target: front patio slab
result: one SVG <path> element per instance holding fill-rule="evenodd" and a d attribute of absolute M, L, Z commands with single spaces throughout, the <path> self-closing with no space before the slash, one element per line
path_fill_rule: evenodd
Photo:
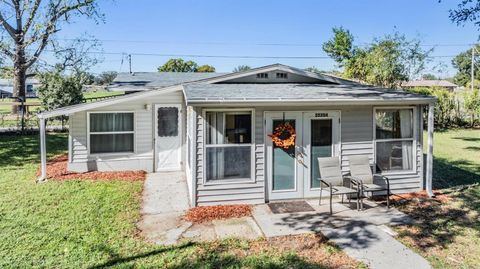
<path fill-rule="evenodd" d="M 388 209 L 373 202 L 366 200 L 367 209 L 363 211 L 354 210 L 355 204 L 348 205 L 337 203 L 333 204 L 333 215 L 329 214 L 329 204 L 318 205 L 318 201 L 307 201 L 317 211 L 313 212 L 287 213 L 283 214 L 273 214 L 267 205 L 259 205 L 254 208 L 253 214 L 254 218 L 266 237 L 293 235 L 308 233 L 316 233 L 320 232 L 326 236 L 352 257 L 367 264 L 371 268 L 386 268 L 390 269 L 403 268 L 431 268 L 426 260 L 399 242 L 385 231 L 385 225 L 392 225 L 400 223 L 409 223 L 413 220 L 406 215 L 393 208 Z"/>

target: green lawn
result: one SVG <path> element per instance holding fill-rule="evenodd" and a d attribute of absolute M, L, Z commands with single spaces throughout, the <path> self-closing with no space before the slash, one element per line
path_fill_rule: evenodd
<path fill-rule="evenodd" d="M 97 91 L 95 92 L 87 92 L 83 94 L 85 99 L 95 98 L 108 97 L 112 96 L 123 95 L 124 93 L 125 92 L 113 91 Z"/>
<path fill-rule="evenodd" d="M 125 92 L 111 91 L 97 91 L 95 92 L 86 92 L 83 94 L 83 98 L 87 100 L 87 103 L 91 99 L 95 100 L 95 98 L 109 97 L 112 96 L 123 95 L 124 93 Z M 0 99 L 0 114 L 9 114 L 11 111 L 11 105 L 6 105 L 1 103 L 12 102 L 12 99 L 6 98 L 4 99 Z M 40 109 L 40 106 L 31 106 L 30 108 L 30 112 L 35 112 Z M 28 98 L 26 103 L 31 102 L 38 102 L 41 100 L 37 98 Z"/>
<path fill-rule="evenodd" d="M 186 243 L 171 247 L 160 247 L 146 243 L 140 238 L 135 226 L 140 216 L 139 212 L 142 183 L 121 181 L 109 182 L 70 181 L 64 182 L 51 181 L 39 184 L 34 183 L 39 158 L 37 136 L 8 136 L 2 135 L 0 142 L 0 268 L 105 268 L 109 267 L 124 268 L 292 268 L 353 268 L 362 266 L 349 258 L 342 252 L 321 238 L 300 238 L 297 245 L 277 243 L 264 240 L 251 241 L 231 240 L 202 244 Z M 64 152 L 67 147 L 66 135 L 62 134 L 49 135 L 47 147 L 50 156 Z"/>
<path fill-rule="evenodd" d="M 399 209 L 422 221 L 418 224 L 401 226 L 396 228 L 399 233 L 399 239 L 428 259 L 435 268 L 480 268 L 480 136 L 480 130 L 450 130 L 450 131 L 435 133 L 434 142 L 434 171 L 433 175 L 434 187 L 445 193 L 450 199 L 446 202 L 439 202 L 438 200 L 424 199 L 405 202 L 398 205 Z"/>

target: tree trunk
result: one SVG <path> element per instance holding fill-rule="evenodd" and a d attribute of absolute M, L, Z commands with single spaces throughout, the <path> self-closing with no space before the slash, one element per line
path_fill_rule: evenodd
<path fill-rule="evenodd" d="M 23 48 L 23 44 L 17 44 L 16 47 L 15 58 L 13 62 L 14 66 L 13 94 L 13 97 L 17 97 L 22 99 L 26 102 L 26 77 L 27 69 L 25 66 L 25 52 Z M 12 105 L 12 114 L 17 114 L 20 110 L 18 105 Z"/>

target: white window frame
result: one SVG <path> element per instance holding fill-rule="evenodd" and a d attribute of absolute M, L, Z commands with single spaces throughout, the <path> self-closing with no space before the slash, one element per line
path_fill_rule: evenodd
<path fill-rule="evenodd" d="M 255 176 L 255 109 L 249 108 L 231 108 L 227 109 L 203 109 L 202 113 L 203 121 L 203 153 L 204 159 L 203 166 L 203 184 L 206 185 L 236 184 L 247 183 L 253 183 L 256 181 Z M 234 179 L 214 180 L 207 180 L 206 176 L 207 154 L 207 148 L 222 147 L 246 147 L 250 145 L 251 160 L 250 167 L 251 173 L 250 178 L 238 178 Z M 206 113 L 209 112 L 223 112 L 227 113 L 244 112 L 251 112 L 251 143 L 249 144 L 244 143 L 240 144 L 211 144 L 207 145 L 207 122 Z"/>
<path fill-rule="evenodd" d="M 131 155 L 136 153 L 136 115 L 135 111 L 91 111 L 87 113 L 87 141 L 88 155 L 93 157 L 98 156 L 98 157 L 105 156 Z M 92 134 L 133 134 L 133 151 L 123 152 L 98 153 L 91 153 L 91 148 L 90 135 Z M 115 113 L 129 113 L 133 114 L 133 131 L 99 132 L 90 132 L 90 114 L 113 114 Z"/>
<path fill-rule="evenodd" d="M 388 106 L 386 107 L 374 107 L 373 112 L 373 138 L 374 172 L 379 173 L 383 175 L 402 174 L 417 173 L 417 143 L 418 131 L 416 107 L 414 106 Z M 383 139 L 376 139 L 376 114 L 377 110 L 394 110 L 396 109 L 398 110 L 403 109 L 408 109 L 412 110 L 412 123 L 413 127 L 412 138 L 405 138 Z M 412 141 L 412 169 L 408 170 L 392 170 L 381 172 L 383 171 L 377 171 L 377 142 L 400 142 L 403 141 Z"/>

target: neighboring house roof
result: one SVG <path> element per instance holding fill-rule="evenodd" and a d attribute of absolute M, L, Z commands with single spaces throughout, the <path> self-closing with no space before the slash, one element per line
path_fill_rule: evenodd
<path fill-rule="evenodd" d="M 10 93 L 14 92 L 13 91 L 13 79 L 0 79 L 0 87 L 1 89 Z M 27 78 L 26 83 L 26 85 L 34 85 L 36 86 L 40 84 L 39 80 L 34 78 Z"/>
<path fill-rule="evenodd" d="M 210 73 L 188 72 L 137 72 L 133 73 L 119 73 L 108 88 L 115 91 L 142 91 L 166 87 L 199 80 L 206 79 L 223 75 L 228 73 Z"/>
<path fill-rule="evenodd" d="M 412 81 L 405 82 L 400 86 L 405 87 L 458 87 L 458 85 L 446 80 L 414 80 Z"/>
<path fill-rule="evenodd" d="M 113 83 L 119 90 L 138 89 L 138 92 L 89 103 L 74 105 L 39 113 L 39 118 L 47 118 L 56 116 L 72 114 L 78 112 L 145 98 L 164 93 L 183 90 L 188 103 L 200 102 L 243 102 L 279 101 L 330 102 L 341 101 L 349 104 L 372 102 L 387 104 L 406 100 L 410 100 L 409 104 L 418 103 L 425 104 L 435 102 L 435 97 L 418 95 L 395 90 L 383 89 L 361 84 L 357 82 L 323 74 L 318 74 L 279 64 L 274 64 L 241 72 L 224 74 L 214 73 L 136 73 L 136 75 L 120 76 Z M 311 83 L 302 84 L 298 83 L 281 84 L 277 83 L 254 83 L 250 82 L 236 83 L 246 77 L 253 77 L 260 72 L 281 71 L 308 78 Z M 160 82 L 160 77 L 164 78 L 168 82 Z"/>
<path fill-rule="evenodd" d="M 360 103 L 365 102 L 399 101 L 403 100 L 418 101 L 422 103 L 427 103 L 432 100 L 436 100 L 433 97 L 410 93 L 400 90 L 396 90 L 381 88 L 376 88 L 358 85 L 295 84 L 199 84 L 190 84 L 183 86 L 186 98 L 188 104 L 238 102 L 341 102 L 356 102 Z"/>

